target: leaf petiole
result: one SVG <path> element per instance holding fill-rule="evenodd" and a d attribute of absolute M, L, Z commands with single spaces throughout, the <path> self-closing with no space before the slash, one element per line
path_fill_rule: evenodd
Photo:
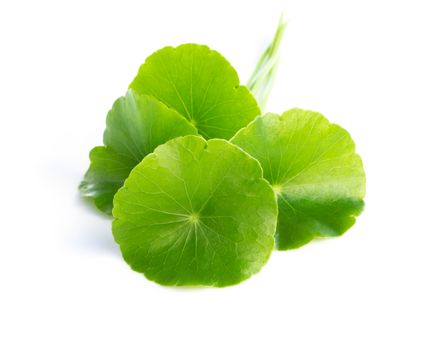
<path fill-rule="evenodd" d="M 247 86 L 256 98 L 263 113 L 265 108 L 266 103 L 272 89 L 274 82 L 280 55 L 279 55 L 282 39 L 288 23 L 284 21 L 282 12 L 277 29 L 272 41 L 260 58 L 251 76 L 248 81 Z"/>

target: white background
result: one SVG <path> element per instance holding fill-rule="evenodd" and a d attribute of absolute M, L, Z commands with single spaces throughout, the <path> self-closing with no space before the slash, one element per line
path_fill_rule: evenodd
<path fill-rule="evenodd" d="M 1 152 L 0 243 L 0 349 L 352 349 L 441 349 L 441 231 L 440 227 L 441 75 L 441 10 L 439 1 L 255 1 L 64 1 L 7 1 L 0 3 L 0 148 Z M 123 94 L 145 58 L 159 47 L 189 42 L 204 43 L 226 55 L 245 83 L 257 59 L 270 40 L 283 8 L 289 21 L 278 78 L 267 109 L 278 113 L 294 106 L 316 110 L 351 131 L 365 164 L 368 182 L 366 208 L 356 225 L 341 238 L 318 242 L 293 251 L 275 253 L 260 273 L 240 285 L 224 289 L 202 288 L 164 288 L 129 269 L 112 238 L 109 220 L 81 200 L 76 187 L 88 165 L 88 149 L 100 144 L 107 112 L 115 99 Z"/>

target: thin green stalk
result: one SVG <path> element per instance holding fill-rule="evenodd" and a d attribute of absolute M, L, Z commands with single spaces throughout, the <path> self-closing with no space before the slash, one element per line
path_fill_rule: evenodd
<path fill-rule="evenodd" d="M 279 52 L 282 39 L 287 26 L 287 24 L 283 19 L 283 13 L 280 18 L 277 30 L 272 41 L 259 60 L 247 84 L 248 87 L 256 98 L 263 113 L 274 82 L 278 64 L 279 62 Z"/>

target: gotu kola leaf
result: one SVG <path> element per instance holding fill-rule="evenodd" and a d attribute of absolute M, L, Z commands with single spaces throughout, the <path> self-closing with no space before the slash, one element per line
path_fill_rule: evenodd
<path fill-rule="evenodd" d="M 245 128 L 238 132 L 231 141 L 257 159 L 263 167 L 265 178 L 271 183 L 278 198 L 278 222 L 276 234 L 276 247 L 281 250 L 299 247 L 307 243 L 316 237 L 339 236 L 355 223 L 355 218 L 362 210 L 364 206 L 363 198 L 365 194 L 365 175 L 361 159 L 355 152 L 355 146 L 349 134 L 343 128 L 331 123 L 319 113 L 297 109 L 292 109 L 281 115 L 269 114 L 257 118 Z"/>
<path fill-rule="evenodd" d="M 206 138 L 220 138 L 229 139 L 241 128 L 247 125 L 255 117 L 260 114 L 259 108 L 253 96 L 245 86 L 240 86 L 238 75 L 234 69 L 222 55 L 206 46 L 194 44 L 185 44 L 175 48 L 167 46 L 148 57 L 129 87 L 140 93 L 154 96 L 168 106 L 175 109 L 197 127 L 199 133 Z"/>
<path fill-rule="evenodd" d="M 216 139 L 207 141 L 199 136 L 185 136 L 174 139 L 159 147 L 134 168 L 124 185 L 115 196 L 113 214 L 113 234 L 121 249 L 124 258 L 135 271 L 141 272 L 149 279 L 165 285 L 201 285 L 224 286 L 238 283 L 260 270 L 270 256 L 273 246 L 277 215 L 276 198 L 268 182 L 264 178 L 259 163 L 236 146 L 224 140 Z"/>
<path fill-rule="evenodd" d="M 104 134 L 104 146 L 95 147 L 91 150 L 90 155 L 91 164 L 80 186 L 80 190 L 83 196 L 92 198 L 99 209 L 110 215 L 113 205 L 113 198 L 116 192 L 123 184 L 130 172 L 146 155 L 150 153 L 159 145 L 178 136 L 197 134 L 197 130 L 181 115 L 153 97 L 141 95 L 129 90 L 125 96 L 118 99 L 114 104 L 107 117 L 107 125 Z"/>

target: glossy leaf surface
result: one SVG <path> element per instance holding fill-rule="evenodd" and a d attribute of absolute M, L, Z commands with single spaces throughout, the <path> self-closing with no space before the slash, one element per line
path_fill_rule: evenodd
<path fill-rule="evenodd" d="M 90 155 L 91 164 L 80 186 L 80 190 L 83 196 L 92 198 L 99 209 L 110 215 L 113 205 L 113 197 L 131 171 L 146 155 L 150 153 L 159 145 L 175 137 L 190 134 L 196 134 L 197 130 L 182 116 L 174 110 L 169 108 L 153 97 L 140 95 L 130 90 L 126 96 L 118 99 L 114 104 L 107 117 L 107 125 L 104 134 L 104 146 L 95 147 L 91 150 Z"/>
<path fill-rule="evenodd" d="M 354 224 L 356 216 L 360 214 L 364 206 L 363 198 L 365 194 L 365 175 L 361 159 L 355 152 L 355 146 L 348 132 L 339 126 L 331 123 L 319 113 L 294 108 L 281 115 L 269 114 L 259 117 L 236 135 L 232 141 L 258 160 L 264 169 L 264 176 L 272 185 L 277 194 L 279 211 L 276 238 L 277 249 L 287 249 L 299 247 L 318 237 L 339 236 Z"/>
<path fill-rule="evenodd" d="M 140 93 L 154 96 L 168 106 L 175 109 L 197 127 L 200 134 L 206 138 L 220 138 L 229 139 L 241 128 L 245 126 L 260 113 L 257 103 L 253 96 L 245 86 L 241 86 L 236 71 L 222 55 L 206 46 L 191 44 L 186 44 L 176 47 L 166 47 L 157 51 L 147 58 L 129 87 Z"/>
<path fill-rule="evenodd" d="M 149 279 L 165 285 L 201 285 L 224 286 L 238 283 L 260 270 L 268 259 L 273 248 L 277 214 L 276 198 L 269 184 L 262 176 L 262 170 L 257 161 L 229 142 L 220 139 L 205 141 L 201 136 L 185 136 L 170 141 L 159 147 L 135 167 L 123 186 L 115 196 L 113 234 L 121 249 L 124 258 L 134 270 L 142 273 Z"/>

